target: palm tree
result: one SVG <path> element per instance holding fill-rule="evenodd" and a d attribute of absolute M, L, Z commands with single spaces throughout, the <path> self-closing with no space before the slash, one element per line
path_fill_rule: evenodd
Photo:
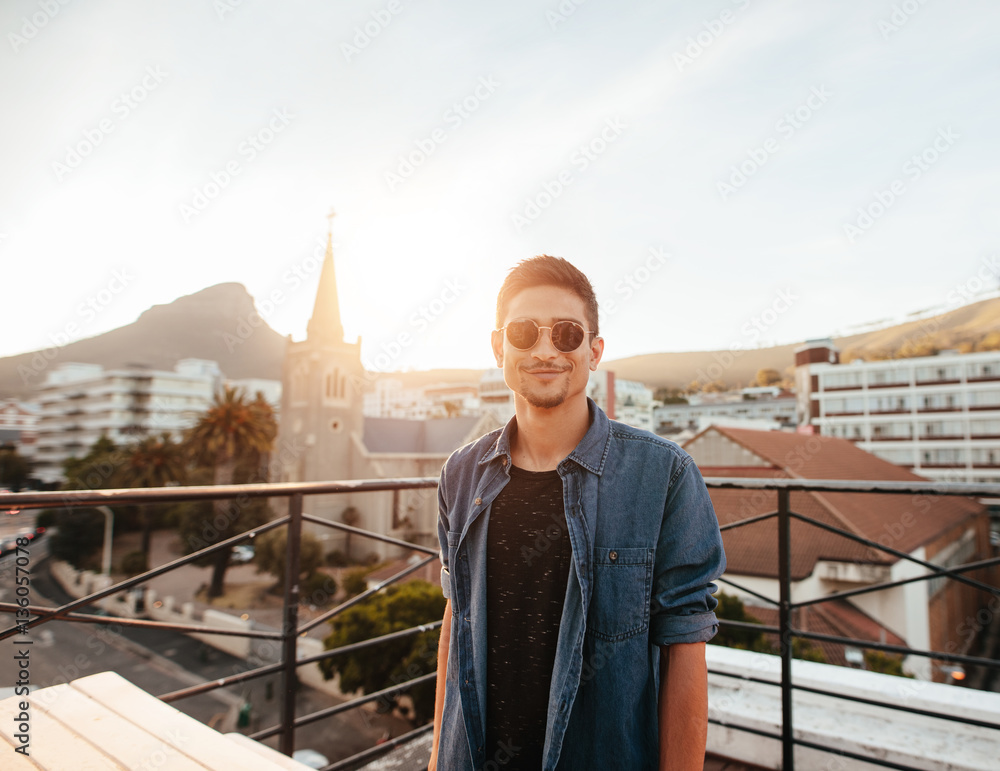
<path fill-rule="evenodd" d="M 258 461 L 270 451 L 277 433 L 277 424 L 270 406 L 259 393 L 254 401 L 248 401 L 243 390 L 227 386 L 217 394 L 212 404 L 187 434 L 186 442 L 196 461 L 212 466 L 214 470 L 214 485 L 233 484 L 238 463 L 256 457 Z M 230 549 L 222 549 L 214 555 L 212 578 L 208 593 L 209 597 L 217 597 L 223 593 L 224 578 L 230 555 Z M 220 528 L 220 540 L 233 533 L 230 528 L 235 518 L 228 515 L 227 508 L 234 505 L 224 499 L 213 503 L 216 522 L 229 522 L 229 527 Z"/>
<path fill-rule="evenodd" d="M 117 473 L 117 481 L 127 487 L 163 487 L 171 483 L 182 483 L 186 477 L 185 455 L 182 446 L 173 440 L 169 432 L 164 432 L 158 436 L 147 437 L 126 449 L 126 458 Z M 142 525 L 141 551 L 148 557 L 149 553 L 153 516 L 157 504 L 140 504 L 140 518 Z"/>

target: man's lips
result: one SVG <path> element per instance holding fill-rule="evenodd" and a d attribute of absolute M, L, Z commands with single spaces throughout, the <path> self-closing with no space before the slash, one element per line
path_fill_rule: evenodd
<path fill-rule="evenodd" d="M 537 367 L 533 368 L 524 368 L 522 371 L 537 378 L 546 380 L 555 378 L 563 373 L 568 371 L 569 368 L 548 367 Z"/>

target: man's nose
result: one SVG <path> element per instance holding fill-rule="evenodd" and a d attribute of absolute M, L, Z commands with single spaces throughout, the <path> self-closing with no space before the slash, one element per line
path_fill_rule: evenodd
<path fill-rule="evenodd" d="M 531 355 L 535 358 L 549 360 L 557 357 L 560 352 L 555 347 L 552 341 L 552 329 L 543 327 L 539 329 L 539 337 L 535 344 L 531 350 Z"/>

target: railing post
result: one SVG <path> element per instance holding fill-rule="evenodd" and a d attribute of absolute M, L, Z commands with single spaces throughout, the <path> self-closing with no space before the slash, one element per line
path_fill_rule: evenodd
<path fill-rule="evenodd" d="M 778 534 L 779 616 L 781 667 L 782 724 L 782 771 L 794 771 L 794 742 L 792 708 L 792 675 L 791 670 L 793 649 L 791 607 L 791 566 L 789 489 L 778 489 Z"/>
<path fill-rule="evenodd" d="M 281 712 L 281 731 L 279 748 L 282 753 L 289 756 L 293 755 L 295 740 L 295 702 L 298 682 L 296 666 L 297 656 L 300 556 L 303 503 L 303 494 L 295 494 L 290 497 L 289 512 L 289 522 L 287 526 L 286 573 L 284 592 L 284 619 L 282 632 L 283 650 L 283 665 L 281 681 L 283 696 Z"/>

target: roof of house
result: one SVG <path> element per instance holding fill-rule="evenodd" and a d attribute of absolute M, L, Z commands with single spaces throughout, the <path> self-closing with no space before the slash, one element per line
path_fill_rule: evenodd
<path fill-rule="evenodd" d="M 794 610 L 792 623 L 795 630 L 901 646 L 906 646 L 907 642 L 901 637 L 885 627 L 846 600 L 833 600 Z M 811 641 L 812 645 L 819 647 L 828 663 L 842 665 L 847 664 L 844 644 L 821 641 Z M 778 624 L 778 607 L 747 606 L 745 611 L 763 624 L 773 626 Z M 773 644 L 777 644 L 777 635 L 767 635 Z"/>
<path fill-rule="evenodd" d="M 398 454 L 417 453 L 447 455 L 467 442 L 470 434 L 481 419 L 477 416 L 460 416 L 447 418 L 430 418 L 425 420 L 365 417 L 363 441 L 369 452 Z"/>
<path fill-rule="evenodd" d="M 984 507 L 971 499 L 907 494 L 792 492 L 790 498 L 791 511 L 908 553 L 932 541 L 965 520 L 982 512 Z M 922 477 L 864 451 L 847 440 L 826 436 L 711 426 L 684 444 L 686 448 L 711 431 L 745 448 L 768 466 L 699 466 L 704 476 L 904 481 L 926 481 Z M 892 564 L 898 558 L 794 518 L 791 524 L 792 552 L 791 578 L 799 580 L 813 573 L 818 560 Z M 777 522 L 775 518 L 723 531 L 729 573 L 777 577 Z M 776 494 L 769 492 L 709 488 L 720 526 L 777 510 Z"/>

